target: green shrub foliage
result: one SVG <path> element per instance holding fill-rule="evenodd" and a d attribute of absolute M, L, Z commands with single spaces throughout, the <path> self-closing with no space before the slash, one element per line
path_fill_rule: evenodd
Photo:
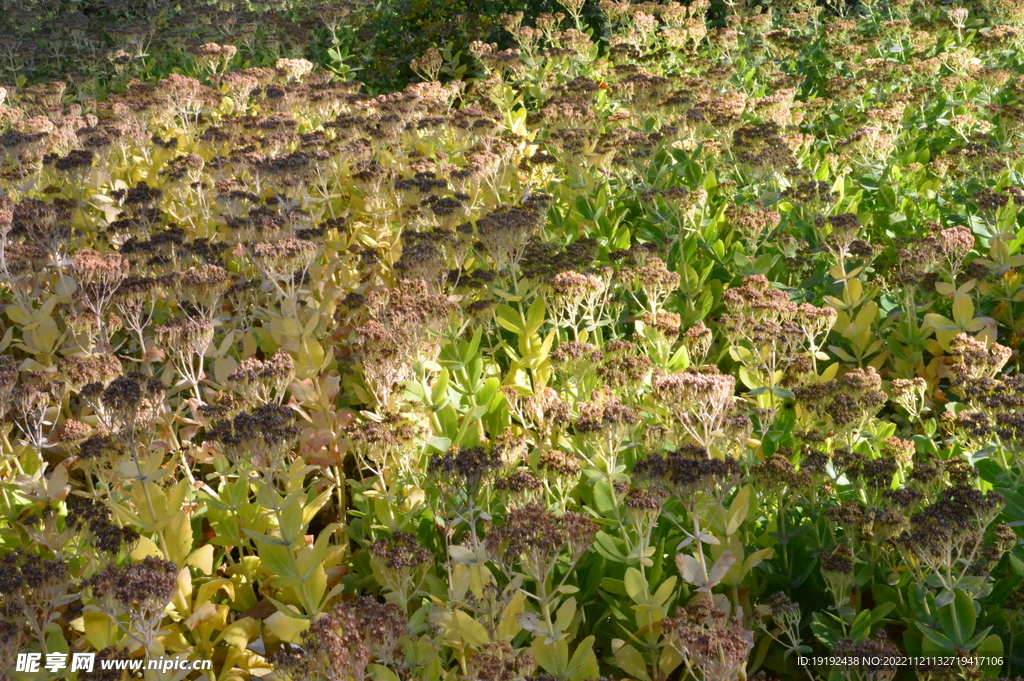
<path fill-rule="evenodd" d="M 558 4 L 404 0 L 384 4 L 202 3 L 25 0 L 0 16 L 0 264 L 0 672 L 13 680 L 117 678 L 99 662 L 170 655 L 213 663 L 187 679 L 299 681 L 690 681 L 1011 679 L 1022 673 L 1024 458 L 1022 142 L 1024 3 L 988 0 L 960 7 L 918 0 L 818 6 L 806 1 L 667 4 L 565 0 Z M 18 671 L 17 654 L 97 653 L 96 671 Z"/>

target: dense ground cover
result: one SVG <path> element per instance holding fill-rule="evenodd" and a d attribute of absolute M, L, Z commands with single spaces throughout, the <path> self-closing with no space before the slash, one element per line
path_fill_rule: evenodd
<path fill-rule="evenodd" d="M 530 16 L 559 9 L 555 0 L 453 0 L 445 3 L 422 0 L 332 0 L 328 2 L 293 0 L 59 0 L 24 0 L 5 4 L 0 15 L 0 82 L 11 81 L 20 87 L 65 78 L 80 96 L 103 98 L 110 91 L 121 91 L 129 78 L 158 79 L 171 73 L 202 75 L 205 65 L 195 63 L 196 51 L 206 44 L 228 42 L 233 49 L 220 65 L 222 69 L 273 65 L 278 58 L 306 58 L 340 75 L 356 73 L 367 92 L 399 90 L 414 77 L 408 63 L 431 45 L 458 52 L 474 40 L 498 40 L 504 49 L 515 43 L 499 23 L 500 14 L 522 10 Z M 595 4 L 583 10 L 583 20 L 598 23 L 604 18 Z M 472 59 L 453 64 L 453 72 L 475 68 Z"/>
<path fill-rule="evenodd" d="M 803 1 L 731 7 L 721 27 L 708 22 L 709 5 L 566 1 L 559 13 L 499 17 L 512 49 L 476 41 L 463 53 L 430 48 L 410 64 L 422 81 L 392 94 L 368 95 L 359 82 L 295 56 L 243 69 L 232 39 L 188 47 L 177 66 L 121 59 L 134 70 L 0 89 L 0 408 L 3 412 L 0 548 L 0 668 L 10 668 L 17 652 L 96 652 L 107 658 L 178 655 L 215 662 L 207 678 L 495 680 L 949 679 L 1011 677 L 1022 673 L 1024 425 L 1021 128 L 1024 112 L 1024 3 L 991 1 L 960 8 L 908 1 L 822 8 Z M 11 678 L 116 678 L 56 669 Z M 815 657 L 879 655 L 878 663 L 840 665 Z M 360 12 L 339 12 L 335 31 L 353 31 Z"/>

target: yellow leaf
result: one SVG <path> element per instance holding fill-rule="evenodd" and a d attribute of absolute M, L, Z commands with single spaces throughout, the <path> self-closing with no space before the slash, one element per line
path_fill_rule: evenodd
<path fill-rule="evenodd" d="M 856 317 L 856 325 L 866 330 L 871 328 L 870 327 L 877 317 L 878 311 L 877 303 L 871 302 L 864 305 Z"/>
<path fill-rule="evenodd" d="M 675 576 L 669 576 L 662 584 L 653 595 L 651 601 L 655 606 L 664 610 L 667 603 L 674 594 L 674 590 L 677 579 Z"/>
<path fill-rule="evenodd" d="M 522 321 L 521 315 L 510 306 L 503 303 L 496 308 L 496 320 L 502 327 L 518 335 L 522 333 L 521 325 Z"/>
<path fill-rule="evenodd" d="M 32 332 L 34 349 L 41 354 L 51 354 L 62 335 L 55 321 L 52 317 L 44 317 L 38 324 L 37 328 Z"/>
<path fill-rule="evenodd" d="M 744 486 L 737 493 L 729 508 L 726 530 L 726 535 L 733 535 L 745 520 L 749 509 L 750 490 L 750 486 Z"/>
<path fill-rule="evenodd" d="M 844 301 L 848 307 L 854 307 L 860 302 L 863 293 L 863 289 L 861 281 L 857 279 L 847 279 L 845 283 L 844 297 Z"/>
<path fill-rule="evenodd" d="M 233 358 L 228 355 L 224 355 L 215 359 L 213 363 L 214 371 L 214 377 L 219 385 L 226 385 L 227 381 L 227 377 L 237 369 L 238 364 Z"/>
<path fill-rule="evenodd" d="M 593 645 L 595 638 L 592 634 L 581 641 L 576 648 L 571 660 L 567 663 L 570 681 L 582 681 L 597 678 L 599 674 L 599 668 L 596 655 L 593 649 Z"/>
<path fill-rule="evenodd" d="M 163 633 L 160 639 L 160 644 L 163 648 L 165 652 L 173 654 L 179 652 L 193 649 L 193 647 L 185 636 L 180 624 L 175 624 L 162 630 Z"/>
<path fill-rule="evenodd" d="M 454 626 L 460 637 L 464 642 L 472 646 L 479 647 L 484 645 L 490 641 L 489 636 L 485 627 L 474 619 L 466 612 L 460 610 L 455 612 L 454 621 Z"/>
<path fill-rule="evenodd" d="M 455 563 L 452 568 L 452 576 L 451 587 L 449 597 L 452 601 L 462 601 L 468 592 L 470 584 L 470 578 L 469 569 L 466 564 L 459 563 Z"/>
<path fill-rule="evenodd" d="M 306 606 L 309 611 L 308 614 L 314 614 L 319 607 L 327 586 L 327 578 L 326 573 L 321 565 L 316 565 L 313 570 L 302 582 L 301 591 Z"/>
<path fill-rule="evenodd" d="M 239 650 L 244 650 L 250 641 L 254 640 L 259 636 L 261 629 L 261 622 L 251 617 L 244 617 L 234 622 L 221 632 L 214 643 L 224 642 L 233 647 Z"/>
<path fill-rule="evenodd" d="M 941 330 L 936 330 L 935 334 L 937 342 L 943 351 L 947 351 L 952 341 L 961 331 L 958 329 L 953 331 Z"/>
<path fill-rule="evenodd" d="M 957 289 L 957 293 L 965 294 L 969 293 L 977 284 L 977 279 L 971 279 L 966 282 Z"/>
<path fill-rule="evenodd" d="M 155 557 L 164 558 L 163 553 L 155 543 L 149 538 L 141 535 L 136 545 L 129 555 L 134 560 L 140 561 L 147 557 Z"/>
<path fill-rule="evenodd" d="M 235 586 L 233 582 L 225 578 L 219 578 L 201 584 L 197 590 L 196 601 L 200 603 L 212 600 L 213 596 L 218 590 L 223 590 L 230 600 L 234 600 L 235 596 Z"/>
<path fill-rule="evenodd" d="M 874 357 L 867 365 L 876 369 L 881 370 L 881 368 L 889 357 L 890 353 L 891 354 L 889 350 L 884 350 Z"/>
<path fill-rule="evenodd" d="M 202 624 L 216 619 L 218 612 L 218 606 L 208 601 L 196 608 L 192 615 L 187 618 L 184 623 L 189 630 L 193 630 Z"/>
<path fill-rule="evenodd" d="M 269 617 L 264 622 L 264 630 L 279 642 L 300 643 L 301 633 L 309 628 L 309 620 L 294 618 L 288 616 L 282 612 L 278 611 Z"/>
<path fill-rule="evenodd" d="M 280 346 L 290 353 L 297 353 L 300 347 L 300 343 L 299 339 L 301 330 L 296 319 L 289 317 L 272 317 L 269 328 L 272 339 Z"/>
<path fill-rule="evenodd" d="M 525 597 L 521 590 L 517 590 L 503 611 L 497 632 L 499 638 L 507 640 L 511 640 L 521 629 L 517 618 L 518 614 L 525 611 Z"/>
<path fill-rule="evenodd" d="M 987 328 L 992 329 L 997 325 L 991 318 L 985 317 L 977 317 L 973 319 L 966 325 L 965 330 L 972 333 L 975 333 Z"/>
<path fill-rule="evenodd" d="M 477 600 L 481 600 L 485 598 L 485 588 L 493 582 L 493 577 L 489 570 L 486 569 L 483 564 L 479 563 L 469 566 L 470 586 L 471 592 Z"/>
<path fill-rule="evenodd" d="M 838 310 L 846 309 L 847 305 L 844 301 L 832 296 L 825 296 L 824 302 L 830 306 Z"/>
<path fill-rule="evenodd" d="M 836 362 L 830 365 L 823 370 L 820 376 L 820 381 L 825 382 L 832 380 L 836 375 L 838 371 L 840 364 Z"/>
<path fill-rule="evenodd" d="M 976 336 L 977 339 L 982 341 L 989 345 L 996 342 L 996 330 L 994 325 L 986 325 L 984 329 L 979 332 Z"/>
<path fill-rule="evenodd" d="M 745 575 L 762 561 L 770 557 L 772 553 L 772 548 L 766 548 L 755 552 L 746 557 L 745 561 L 743 562 L 742 573 Z"/>
<path fill-rule="evenodd" d="M 192 547 L 193 541 L 193 533 L 191 525 L 191 519 L 186 510 L 180 509 L 171 519 L 164 531 L 168 552 L 167 559 L 177 564 L 183 564 Z"/>
<path fill-rule="evenodd" d="M 313 340 L 307 340 L 302 342 L 298 360 L 295 369 L 295 374 L 297 378 L 302 379 L 315 377 L 319 372 L 324 363 L 326 355 L 324 349 L 321 344 Z"/>
<path fill-rule="evenodd" d="M 212 574 L 213 570 L 213 563 L 215 548 L 213 544 L 207 544 L 192 552 L 185 561 L 185 564 L 196 568 L 206 575 Z"/>
<path fill-rule="evenodd" d="M 212 350 L 207 351 L 204 356 L 210 358 L 219 358 L 226 355 L 227 351 L 232 345 L 233 338 L 235 334 L 235 330 L 230 330 L 224 337 L 219 348 L 216 347 L 215 344 L 211 344 Z"/>
<path fill-rule="evenodd" d="M 156 485 L 150 482 L 145 481 L 132 485 L 131 494 L 136 507 L 139 511 L 139 517 L 146 530 L 152 532 L 159 531 L 156 527 L 156 519 L 163 516 L 166 505 L 166 498 L 162 490 Z M 133 463 L 127 473 L 138 473 Z M 149 494 L 147 495 L 147 485 Z"/>
<path fill-rule="evenodd" d="M 105 614 L 96 612 L 87 612 L 83 614 L 83 621 L 86 638 L 94 649 L 101 650 L 109 646 L 113 643 L 113 623 L 109 616 Z"/>
<path fill-rule="evenodd" d="M 29 324 L 31 319 L 30 314 L 20 307 L 16 305 L 9 305 L 5 308 L 5 312 L 9 319 L 15 324 L 23 327 Z"/>
<path fill-rule="evenodd" d="M 46 495 L 49 501 L 63 499 L 67 493 L 64 489 L 71 490 L 66 484 L 68 480 L 68 468 L 64 465 L 58 465 L 53 471 L 46 483 Z"/>
<path fill-rule="evenodd" d="M 179 572 L 176 579 L 176 590 L 172 598 L 171 604 L 176 612 L 180 616 L 175 618 L 176 621 L 192 612 L 192 601 L 191 597 L 193 592 L 192 580 L 190 571 L 186 568 L 182 568 Z"/>
<path fill-rule="evenodd" d="M 952 311 L 955 322 L 961 327 L 966 327 L 973 317 L 974 311 L 974 305 L 971 298 L 968 294 L 959 292 L 955 294 Z"/>

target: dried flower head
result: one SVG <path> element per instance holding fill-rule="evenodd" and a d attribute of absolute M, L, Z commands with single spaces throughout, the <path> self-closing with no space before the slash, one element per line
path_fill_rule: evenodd
<path fill-rule="evenodd" d="M 89 590 L 93 601 L 101 610 L 115 616 L 121 612 L 127 613 L 134 632 L 146 646 L 156 639 L 165 610 L 175 592 L 177 581 L 178 569 L 175 563 L 150 556 L 139 562 L 128 563 L 122 567 L 108 566 L 83 582 L 82 586 Z"/>
<path fill-rule="evenodd" d="M 266 404 L 251 411 L 238 413 L 232 420 L 223 419 L 216 421 L 207 434 L 208 439 L 220 443 L 226 455 L 235 463 L 245 462 L 254 469 L 271 475 L 286 468 L 286 459 L 299 435 L 299 429 L 294 425 L 295 412 L 289 408 L 274 404 Z"/>
<path fill-rule="evenodd" d="M 254 358 L 248 358 L 239 363 L 235 371 L 228 375 L 227 379 L 231 387 L 249 404 L 264 404 L 272 402 L 279 404 L 283 401 L 286 389 L 294 377 L 294 362 L 289 354 L 281 347 L 272 357 L 264 361 Z"/>
<path fill-rule="evenodd" d="M 722 428 L 724 419 L 732 410 L 735 388 L 735 379 L 732 375 L 698 371 L 691 369 L 684 373 L 659 376 L 652 380 L 652 397 L 667 409 L 672 422 L 702 447 L 710 447 Z"/>
<path fill-rule="evenodd" d="M 329 612 L 320 614 L 301 636 L 301 653 L 283 649 L 274 658 L 275 664 L 287 671 L 292 678 L 307 681 L 319 679 L 343 680 L 348 679 L 365 679 L 367 668 L 372 661 L 396 670 L 402 662 L 401 644 L 408 625 L 408 619 L 395 604 L 381 604 L 367 595 L 340 603 Z"/>
<path fill-rule="evenodd" d="M 586 516 L 573 512 L 557 515 L 547 510 L 540 504 L 534 503 L 513 509 L 509 512 L 503 525 L 493 527 L 487 532 L 485 545 L 487 549 L 500 563 L 508 571 L 518 564 L 528 576 L 538 582 L 546 578 L 555 562 L 563 552 L 567 551 L 572 564 L 576 563 L 591 546 L 598 528 L 597 524 Z"/>
<path fill-rule="evenodd" d="M 670 643 L 707 681 L 733 681 L 739 678 L 746 666 L 749 653 L 753 647 L 753 632 L 746 629 L 739 617 L 718 626 L 708 626 L 707 619 L 726 619 L 719 609 L 717 618 L 713 613 L 704 618 L 692 611 L 685 611 L 672 618 L 666 618 L 662 625 Z M 716 608 L 698 594 L 698 599 Z"/>

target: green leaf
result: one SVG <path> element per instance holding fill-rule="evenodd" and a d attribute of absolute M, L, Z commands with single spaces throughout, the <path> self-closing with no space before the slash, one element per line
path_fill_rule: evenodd
<path fill-rule="evenodd" d="M 796 422 L 796 411 L 791 404 L 783 404 L 777 413 L 775 421 L 771 429 L 780 433 L 784 436 L 788 435 L 792 430 Z"/>
<path fill-rule="evenodd" d="M 891 602 L 883 603 L 874 608 L 871 612 L 871 620 L 872 626 L 876 625 L 884 619 L 891 611 L 895 609 L 896 604 Z"/>
<path fill-rule="evenodd" d="M 1005 500 L 1005 505 L 1003 511 L 1005 513 L 1014 520 L 1024 520 L 1024 496 L 1015 490 L 1004 487 L 997 487 L 996 491 L 1003 495 Z M 982 461 L 978 464 L 985 463 L 987 461 Z M 984 474 L 981 478 L 985 479 Z"/>
<path fill-rule="evenodd" d="M 665 609 L 669 601 L 675 593 L 675 586 L 677 579 L 675 576 L 670 576 L 657 590 L 653 595 L 651 602 L 658 607 Z"/>
<path fill-rule="evenodd" d="M 680 345 L 668 362 L 667 367 L 671 372 L 679 372 L 684 371 L 689 367 L 691 363 L 686 346 Z"/>
<path fill-rule="evenodd" d="M 369 674 L 368 678 L 372 678 L 376 681 L 400 681 L 398 675 L 390 669 L 380 664 L 372 664 L 367 667 Z"/>
<path fill-rule="evenodd" d="M 301 572 L 293 554 L 288 547 L 260 542 L 259 553 L 262 566 L 266 568 L 273 576 L 301 578 Z"/>
<path fill-rule="evenodd" d="M 1002 640 L 1000 636 L 993 634 L 984 639 L 977 648 L 976 654 L 983 657 L 995 658 L 999 658 L 1003 657 L 1004 652 Z M 998 671 L 1001 669 L 1001 665 L 993 664 L 982 664 L 983 669 L 996 672 L 993 676 L 998 675 Z"/>
<path fill-rule="evenodd" d="M 527 318 L 525 335 L 531 335 L 539 329 L 545 320 L 546 306 L 544 297 L 538 296 L 531 305 L 528 311 Z"/>
<path fill-rule="evenodd" d="M 926 625 L 919 623 L 915 623 L 923 635 L 930 641 L 944 650 L 954 650 L 957 646 L 942 634 Z"/>
<path fill-rule="evenodd" d="M 837 626 L 833 623 L 827 620 L 825 614 L 820 612 L 814 612 L 811 619 L 810 626 L 812 632 L 819 641 L 828 649 L 834 649 L 836 646 L 841 634 Z"/>
<path fill-rule="evenodd" d="M 495 312 L 498 323 L 504 328 L 518 335 L 522 335 L 523 331 L 521 327 L 522 319 L 520 313 L 507 304 L 502 304 L 497 307 Z"/>
<path fill-rule="evenodd" d="M 624 585 L 627 593 L 632 600 L 636 603 L 645 603 L 647 594 L 647 586 L 643 576 L 637 569 L 631 567 L 626 570 L 624 578 Z"/>
<path fill-rule="evenodd" d="M 568 664 L 568 672 L 570 681 L 589 681 L 598 677 L 600 672 L 593 646 L 595 638 L 592 634 L 580 642 Z"/>
<path fill-rule="evenodd" d="M 611 486 L 607 480 L 598 480 L 594 485 L 594 505 L 599 512 L 605 515 L 613 515 L 616 507 L 613 499 Z"/>
<path fill-rule="evenodd" d="M 953 602 L 955 598 L 955 592 L 950 589 L 943 589 L 935 598 L 935 603 L 936 607 L 941 608 L 946 606 Z"/>
<path fill-rule="evenodd" d="M 998 485 L 1003 479 L 1005 472 L 1003 468 L 997 463 L 991 459 L 986 458 L 976 461 L 974 465 L 981 479 L 994 485 Z"/>
<path fill-rule="evenodd" d="M 622 645 L 614 652 L 615 664 L 630 675 L 642 681 L 650 681 L 645 660 L 640 652 L 630 644 L 627 643 Z"/>
<path fill-rule="evenodd" d="M 443 407 L 446 401 L 446 395 L 450 381 L 450 372 L 446 369 L 442 369 L 431 391 L 431 405 L 435 410 Z"/>
<path fill-rule="evenodd" d="M 981 644 L 984 639 L 988 636 L 992 627 L 986 627 L 986 628 L 964 643 L 962 647 L 966 650 L 972 650 Z"/>
<path fill-rule="evenodd" d="M 568 642 L 564 637 L 552 643 L 547 643 L 544 637 L 536 637 L 533 642 L 531 648 L 534 658 L 540 667 L 550 674 L 560 677 L 565 675 L 568 670 L 569 660 Z"/>
<path fill-rule="evenodd" d="M 482 338 L 483 326 L 478 326 L 471 340 L 462 355 L 463 364 L 469 364 L 472 359 L 476 356 Z"/>
<path fill-rule="evenodd" d="M 623 580 L 621 580 L 609 577 L 605 577 L 601 580 L 600 585 L 601 589 L 615 595 L 627 595 L 625 589 Z"/>
<path fill-rule="evenodd" d="M 242 531 L 248 536 L 258 541 L 262 544 L 287 548 L 291 546 L 290 542 L 251 530 L 247 528 L 242 528 Z M 260 549 L 261 558 L 263 554 L 263 549 Z"/>
<path fill-rule="evenodd" d="M 576 601 L 575 597 L 568 597 L 557 610 L 554 625 L 555 631 L 551 633 L 560 635 L 565 633 L 569 628 L 576 613 Z"/>
<path fill-rule="evenodd" d="M 871 610 L 862 610 L 856 617 L 851 627 L 850 635 L 854 642 L 858 642 L 869 636 L 872 622 L 871 614 Z"/>
<path fill-rule="evenodd" d="M 601 530 L 595 536 L 595 541 L 594 546 L 598 553 L 607 559 L 617 562 L 626 562 L 627 556 L 620 546 L 621 541 L 614 538 Z"/>
<path fill-rule="evenodd" d="M 960 589 L 956 589 L 953 602 L 939 609 L 939 618 L 944 634 L 957 645 L 964 645 L 974 634 L 977 617 L 973 599 L 970 594 Z"/>
<path fill-rule="evenodd" d="M 451 446 L 451 441 L 449 438 L 436 436 L 429 439 L 426 445 L 436 451 L 442 453 L 447 452 Z"/>

